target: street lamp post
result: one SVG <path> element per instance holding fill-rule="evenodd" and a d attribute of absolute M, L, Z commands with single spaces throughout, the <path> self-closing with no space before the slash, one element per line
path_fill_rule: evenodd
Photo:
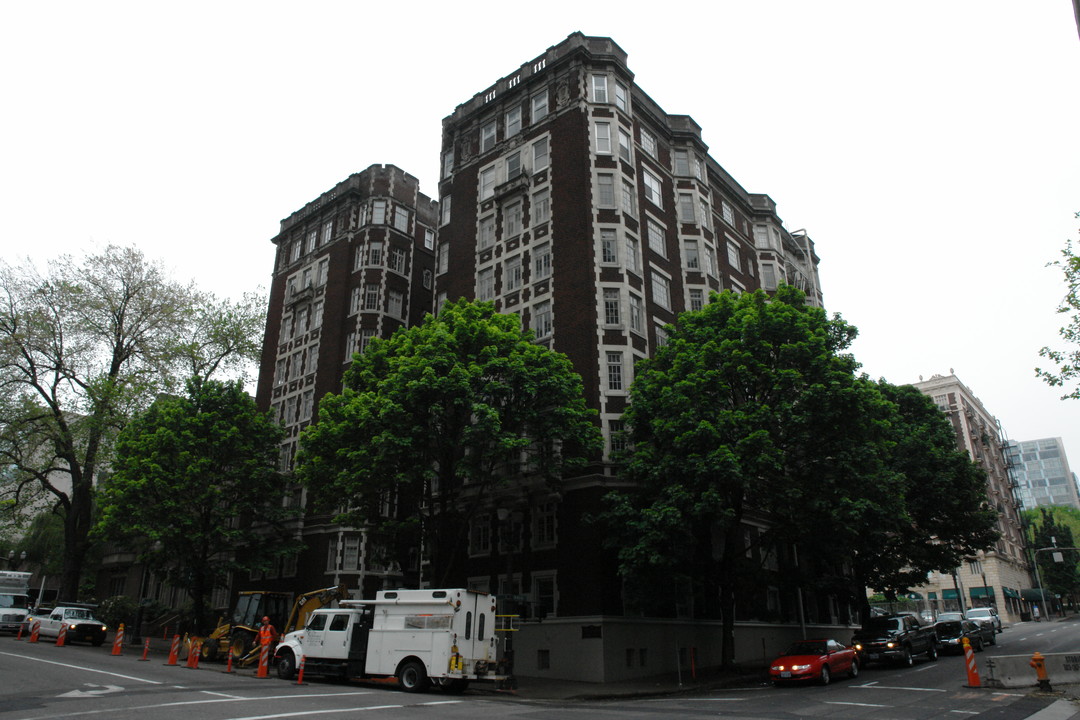
<path fill-rule="evenodd" d="M 1065 550 L 1080 551 L 1080 548 L 1071 547 L 1065 548 L 1054 546 L 1036 549 L 1033 553 L 1036 580 L 1039 585 L 1043 606 L 1043 611 L 1047 616 L 1047 620 L 1049 620 L 1050 609 L 1047 605 L 1045 589 L 1039 570 L 1038 561 L 1038 553 L 1049 551 L 1058 551 Z"/>

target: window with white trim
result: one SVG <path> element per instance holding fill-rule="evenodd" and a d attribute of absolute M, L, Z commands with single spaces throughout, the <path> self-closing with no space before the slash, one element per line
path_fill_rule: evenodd
<path fill-rule="evenodd" d="M 533 226 L 547 222 L 550 218 L 550 192 L 546 189 L 535 193 L 532 197 L 531 208 L 532 222 Z"/>
<path fill-rule="evenodd" d="M 596 153 L 601 154 L 611 154 L 612 150 L 611 135 L 611 126 L 609 122 L 595 122 Z"/>
<path fill-rule="evenodd" d="M 705 229 L 711 229 L 711 209 L 707 199 L 699 197 L 700 223 Z"/>
<path fill-rule="evenodd" d="M 678 176 L 690 176 L 691 172 L 690 155 L 689 151 L 682 149 L 675 149 L 673 152 L 674 174 Z"/>
<path fill-rule="evenodd" d="M 404 318 L 404 308 L 403 293 L 392 289 L 388 291 L 388 314 L 396 318 Z"/>
<path fill-rule="evenodd" d="M 451 218 L 451 196 L 448 195 L 441 198 L 440 205 L 440 225 L 445 225 L 449 223 Z"/>
<path fill-rule="evenodd" d="M 308 390 L 303 393 L 301 397 L 299 418 L 301 421 L 310 419 L 312 415 L 314 394 L 314 390 Z"/>
<path fill-rule="evenodd" d="M 491 516 L 487 514 L 479 514 L 473 518 L 470 524 L 470 535 L 469 550 L 471 555 L 479 555 L 486 554 L 491 552 Z"/>
<path fill-rule="evenodd" d="M 635 187 L 630 181 L 624 180 L 622 183 L 622 210 L 627 214 L 632 215 L 636 215 L 636 198 Z"/>
<path fill-rule="evenodd" d="M 364 310 L 379 310 L 379 285 L 374 283 L 369 283 L 365 285 L 364 300 Z"/>
<path fill-rule="evenodd" d="M 539 244 L 532 252 L 534 276 L 532 279 L 536 281 L 550 276 L 552 271 L 552 264 L 551 249 L 548 243 Z"/>
<path fill-rule="evenodd" d="M 296 261 L 300 258 L 302 247 L 302 243 L 298 240 L 291 243 L 290 250 L 290 257 L 291 261 Z"/>
<path fill-rule="evenodd" d="M 491 198 L 494 193 L 494 189 L 496 181 L 496 168 L 492 166 L 481 171 L 479 175 L 480 193 L 478 198 L 482 201 Z"/>
<path fill-rule="evenodd" d="M 617 326 L 621 324 L 620 303 L 619 293 L 618 289 L 612 288 L 603 288 L 603 312 L 604 324 L 607 326 Z"/>
<path fill-rule="evenodd" d="M 617 245 L 617 235 L 615 229 L 605 228 L 600 229 L 601 239 L 601 262 L 607 264 L 614 264 L 618 262 Z"/>
<path fill-rule="evenodd" d="M 355 331 L 351 331 L 346 335 L 344 347 L 344 362 L 351 362 L 356 346 L 356 335 Z"/>
<path fill-rule="evenodd" d="M 363 329 L 360 331 L 359 352 L 364 353 L 368 348 L 372 339 L 375 337 L 375 329 Z"/>
<path fill-rule="evenodd" d="M 637 238 L 628 234 L 624 234 L 624 248 L 625 266 L 628 271 L 640 272 L 639 251 L 639 243 Z"/>
<path fill-rule="evenodd" d="M 494 148 L 496 140 L 496 122 L 493 120 L 482 126 L 480 137 L 480 152 L 484 153 Z"/>
<path fill-rule="evenodd" d="M 438 247 L 437 254 L 437 273 L 440 274 L 446 273 L 448 269 L 448 264 L 449 248 L 448 244 L 444 243 Z"/>
<path fill-rule="evenodd" d="M 424 244 L 425 249 L 431 250 L 434 249 L 435 243 L 435 235 L 434 231 L 429 229 L 425 229 Z"/>
<path fill-rule="evenodd" d="M 651 273 L 651 282 L 653 298 L 654 303 L 665 309 L 671 310 L 670 289 L 670 279 L 655 272 Z"/>
<path fill-rule="evenodd" d="M 494 269 L 489 267 L 482 270 L 477 274 L 477 299 L 481 301 L 493 300 L 494 296 L 494 290 L 495 286 L 494 279 Z"/>
<path fill-rule="evenodd" d="M 645 199 L 651 202 L 658 207 L 663 208 L 661 193 L 662 187 L 661 180 L 647 170 L 642 170 L 642 176 Z"/>
<path fill-rule="evenodd" d="M 368 245 L 368 256 L 367 263 L 369 267 L 380 266 L 382 263 L 382 253 L 383 243 L 380 241 L 370 241 Z"/>
<path fill-rule="evenodd" d="M 689 193 L 679 193 L 679 218 L 681 223 L 693 223 L 696 221 L 693 195 Z"/>
<path fill-rule="evenodd" d="M 495 217 L 491 215 L 480 219 L 479 223 L 478 244 L 478 249 L 483 250 L 492 246 L 495 241 Z"/>
<path fill-rule="evenodd" d="M 546 137 L 532 144 L 533 158 L 533 164 L 532 171 L 537 172 L 547 167 L 549 162 L 548 143 L 548 139 Z"/>
<path fill-rule="evenodd" d="M 723 220 L 729 225 L 734 226 L 735 224 L 735 218 L 733 208 L 726 200 L 721 200 L 721 208 Z"/>
<path fill-rule="evenodd" d="M 535 124 L 548 115 L 548 94 L 546 89 L 538 94 L 533 96 L 531 100 L 531 122 Z"/>
<path fill-rule="evenodd" d="M 608 103 L 608 79 L 606 75 L 600 74 L 592 74 L 592 101 L 595 103 Z"/>
<path fill-rule="evenodd" d="M 313 308 L 311 324 L 311 328 L 314 329 L 321 327 L 323 319 L 324 306 L 324 302 L 320 300 L 313 303 Z"/>
<path fill-rule="evenodd" d="M 628 163 L 632 161 L 631 149 L 632 147 L 632 139 L 628 132 L 620 128 L 618 132 L 619 156 L 620 158 Z"/>
<path fill-rule="evenodd" d="M 503 210 L 503 219 L 504 237 L 508 238 L 512 238 L 521 234 L 522 230 L 522 203 L 518 201 L 505 206 Z"/>
<path fill-rule="evenodd" d="M 615 104 L 618 109 L 625 113 L 629 113 L 629 96 L 627 87 L 617 80 L 615 82 Z"/>
<path fill-rule="evenodd" d="M 521 107 L 517 106 L 508 110 L 505 115 L 505 137 L 511 137 L 521 131 L 522 124 L 522 118 Z"/>
<path fill-rule="evenodd" d="M 666 258 L 666 242 L 663 229 L 655 222 L 650 219 L 647 223 L 648 243 L 650 250 Z"/>
<path fill-rule="evenodd" d="M 654 158 L 657 158 L 657 146 L 655 137 L 651 133 L 644 129 L 641 129 L 640 134 L 642 149 L 648 154 Z"/>
<path fill-rule="evenodd" d="M 704 293 L 702 289 L 696 288 L 691 288 L 689 291 L 689 309 L 692 311 L 697 311 L 702 309 L 704 305 Z"/>
<path fill-rule="evenodd" d="M 699 269 L 699 251 L 697 241 L 689 240 L 684 242 L 684 262 L 686 267 L 690 269 Z"/>
<path fill-rule="evenodd" d="M 606 352 L 607 387 L 608 391 L 621 391 L 625 390 L 624 381 L 623 352 Z"/>
<path fill-rule="evenodd" d="M 598 206 L 604 208 L 611 208 L 616 207 L 614 183 L 614 175 L 607 173 L 600 173 L 597 177 L 598 198 L 597 196 Z"/>
<path fill-rule="evenodd" d="M 762 287 L 766 290 L 775 290 L 777 287 L 777 279 L 775 267 L 772 263 L 761 263 L 761 269 Z"/>
<path fill-rule="evenodd" d="M 328 266 L 329 262 L 327 258 L 320 261 L 318 266 L 317 277 L 317 285 L 321 287 L 321 286 L 325 285 L 328 279 Z"/>
<path fill-rule="evenodd" d="M 372 224 L 385 224 L 386 218 L 387 202 L 384 200 L 374 200 L 372 206 Z"/>
<path fill-rule="evenodd" d="M 557 539 L 556 535 L 557 527 L 557 505 L 553 502 L 539 504 L 535 509 L 534 514 L 535 527 L 533 539 L 535 547 L 551 547 L 555 545 Z"/>
<path fill-rule="evenodd" d="M 323 227 L 322 242 L 324 244 L 329 243 L 332 237 L 333 233 L 333 220 L 329 220 L 324 223 Z"/>
<path fill-rule="evenodd" d="M 506 177 L 507 181 L 511 180 L 519 176 L 522 170 L 521 165 L 521 159 L 520 152 L 515 152 L 509 155 L 508 155 L 505 161 Z"/>
<path fill-rule="evenodd" d="M 447 178 L 452 174 L 454 166 L 454 153 L 452 149 L 443 153 L 442 176 L 443 178 Z"/>
<path fill-rule="evenodd" d="M 504 288 L 506 292 L 517 290 L 522 286 L 523 280 L 523 271 L 520 254 L 506 260 L 503 269 L 503 278 Z"/>
<path fill-rule="evenodd" d="M 402 207 L 395 206 L 393 226 L 398 230 L 402 232 L 408 232 L 409 222 L 409 214 L 408 210 Z"/>
<path fill-rule="evenodd" d="M 533 309 L 533 328 L 535 335 L 538 339 L 547 337 L 551 335 L 553 328 L 551 305 L 550 301 L 543 301 L 535 305 Z"/>
<path fill-rule="evenodd" d="M 307 246 L 305 252 L 309 253 L 314 251 L 317 245 L 318 233 L 317 229 L 313 229 L 308 232 L 307 237 Z"/>
<path fill-rule="evenodd" d="M 708 275 L 715 277 L 717 276 L 717 270 L 718 266 L 717 261 L 716 250 L 712 247 L 706 244 L 704 251 L 705 270 Z"/>
<path fill-rule="evenodd" d="M 627 450 L 626 432 L 624 420 L 608 420 L 609 440 L 609 455 Z"/>
<path fill-rule="evenodd" d="M 631 330 L 640 333 L 644 331 L 644 318 L 643 301 L 640 296 L 630 293 L 629 296 L 629 325 Z"/>
<path fill-rule="evenodd" d="M 422 281 L 424 289 L 432 289 L 433 283 L 433 272 L 429 269 L 424 269 L 422 276 Z"/>
<path fill-rule="evenodd" d="M 741 260 L 738 246 L 734 243 L 729 241 L 726 245 L 727 249 L 727 258 L 729 265 L 736 269 L 741 269 Z"/>
<path fill-rule="evenodd" d="M 349 311 L 350 315 L 359 312 L 362 305 L 363 289 L 359 287 L 354 287 L 351 292 Z"/>

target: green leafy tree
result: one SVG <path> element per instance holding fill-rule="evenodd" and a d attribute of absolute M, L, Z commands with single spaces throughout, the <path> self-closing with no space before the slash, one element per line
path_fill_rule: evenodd
<path fill-rule="evenodd" d="M 613 494 L 607 520 L 613 526 L 622 575 L 653 588 L 691 583 L 703 614 L 723 617 L 723 664 L 729 665 L 734 659 L 734 611 L 737 585 L 754 570 L 748 557 L 742 521 L 752 512 L 791 519 L 816 489 L 791 480 L 806 459 L 814 456 L 813 440 L 817 408 L 829 405 L 832 397 L 854 390 L 856 362 L 842 352 L 856 335 L 853 327 L 805 304 L 803 293 L 785 285 L 771 298 L 763 292 L 715 295 L 702 310 L 682 314 L 664 346 L 652 358 L 638 363 L 627 414 L 633 449 L 627 458 L 626 473 L 638 486 L 637 492 Z"/>
<path fill-rule="evenodd" d="M 763 292 L 717 295 L 701 310 L 681 315 L 666 344 L 653 359 L 639 363 L 627 417 L 633 443 L 625 470 L 637 489 L 611 495 L 606 517 L 627 583 L 654 597 L 664 588 L 691 587 L 703 615 L 723 618 L 723 663 L 730 664 L 734 656 L 734 608 L 739 589 L 760 577 L 762 558 L 794 545 L 797 554 L 787 557 L 784 581 L 865 601 L 864 586 L 894 589 L 992 538 L 993 516 L 977 501 L 981 480 L 971 463 L 959 454 L 944 417 L 912 388 L 897 388 L 856 375 L 857 362 L 845 351 L 856 334 L 853 326 L 805 304 L 802 292 L 784 286 L 771 298 Z M 765 518 L 767 527 L 748 544 L 744 520 Z M 951 532 L 949 522 L 968 512 L 977 517 Z"/>
<path fill-rule="evenodd" d="M 1039 354 L 1054 364 L 1055 368 L 1051 369 L 1036 368 L 1036 375 L 1053 387 L 1060 387 L 1067 390 L 1061 399 L 1080 399 L 1080 385 L 1074 384 L 1080 376 L 1080 258 L 1076 254 L 1071 241 L 1066 241 L 1066 246 L 1061 252 L 1061 258 L 1049 264 L 1062 270 L 1067 289 L 1066 294 L 1057 308 L 1057 313 L 1067 316 L 1067 322 L 1059 331 L 1059 335 L 1066 344 L 1066 349 L 1054 349 L 1048 346 L 1042 348 Z M 1080 219 L 1080 211 L 1075 216 Z"/>
<path fill-rule="evenodd" d="M 978 551 L 990 547 L 998 538 L 998 515 L 986 496 L 986 473 L 957 447 L 953 425 L 928 397 L 910 385 L 899 386 L 862 379 L 881 400 L 867 405 L 843 426 L 848 448 L 834 456 L 858 459 L 858 472 L 835 474 L 833 482 L 819 484 L 822 491 L 809 498 L 805 517 L 828 528 L 831 543 L 804 543 L 809 554 L 828 557 L 830 568 L 850 561 L 851 596 L 859 598 L 865 616 L 869 611 L 862 588 L 873 588 L 892 598 L 923 582 L 930 571 L 949 572 Z M 880 429 L 870 435 L 864 429 L 872 425 Z M 826 455 L 825 462 L 831 465 L 835 462 Z"/>
<path fill-rule="evenodd" d="M 522 331 L 519 316 L 498 314 L 491 303 L 460 301 L 444 305 L 437 317 L 429 315 L 421 326 L 399 330 L 388 341 L 373 341 L 362 355 L 355 356 L 340 395 L 328 395 L 320 401 L 318 422 L 303 431 L 297 461 L 297 476 L 331 506 L 349 506 L 340 520 L 372 529 L 405 569 L 409 550 L 421 545 L 432 555 L 437 586 L 456 574 L 470 519 L 480 507 L 490 507 L 495 499 L 520 500 L 522 488 L 540 483 L 554 486 L 601 446 L 594 412 L 585 407 L 581 380 L 566 357 L 534 343 L 531 331 Z"/>
<path fill-rule="evenodd" d="M 237 303 L 222 300 L 171 279 L 159 263 L 151 262 L 137 249 L 112 246 L 78 260 L 65 255 L 52 262 L 44 275 L 28 261 L 20 266 L 0 262 L 0 463 L 12 470 L 4 475 L 3 497 L 12 513 L 35 503 L 35 492 L 63 519 L 65 526 L 60 598 L 76 599 L 93 521 L 95 483 L 109 465 L 117 433 L 132 415 L 150 404 L 159 392 L 181 388 L 185 377 L 234 372 L 257 359 L 262 313 L 252 297 Z"/>
<path fill-rule="evenodd" d="M 1047 548 L 1063 548 L 1058 551 L 1035 552 L 1041 579 L 1046 589 L 1063 597 L 1075 597 L 1080 591 L 1080 551 L 1075 550 L 1076 545 L 1073 530 L 1074 524 L 1080 515 L 1080 511 L 1062 507 L 1042 507 L 1025 512 L 1025 519 L 1029 522 L 1027 532 L 1032 551 Z"/>
<path fill-rule="evenodd" d="M 130 422 L 118 437 L 114 471 L 98 493 L 102 516 L 96 530 L 103 538 L 142 547 L 142 560 L 190 594 L 198 627 L 204 627 L 207 598 L 215 587 L 226 587 L 229 572 L 267 568 L 274 558 L 296 548 L 280 524 L 293 514 L 281 505 L 286 483 L 276 468 L 282 429 L 258 408 L 239 382 L 193 379 L 188 383 L 185 397 L 163 396 Z"/>

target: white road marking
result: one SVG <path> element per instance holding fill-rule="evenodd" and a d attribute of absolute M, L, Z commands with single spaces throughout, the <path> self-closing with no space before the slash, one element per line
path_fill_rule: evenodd
<path fill-rule="evenodd" d="M 216 703 L 239 702 L 251 702 L 271 700 L 321 698 L 331 697 L 354 696 L 370 694 L 370 691 L 356 691 L 354 692 L 326 693 L 244 697 L 233 697 L 198 700 L 169 702 L 125 708 L 125 711 L 151 710 L 160 708 L 193 705 L 202 705 Z M 96 715 L 104 713 L 114 713 L 115 709 L 107 710 L 92 710 L 77 712 L 65 712 L 61 714 L 36 716 L 24 720 L 52 720 L 56 718 L 68 718 L 72 717 Z"/>
<path fill-rule="evenodd" d="M 948 690 L 944 689 L 913 687 L 890 686 L 874 685 L 860 685 L 854 687 L 874 689 L 904 690 L 909 691 L 934 692 L 948 692 Z"/>
<path fill-rule="evenodd" d="M 84 683 L 85 686 L 99 689 L 87 690 L 74 690 L 60 695 L 57 697 L 95 697 L 106 694 L 123 691 L 124 687 L 112 685 L 98 685 L 90 683 Z"/>
<path fill-rule="evenodd" d="M 950 711 L 950 713 L 961 714 L 973 715 L 977 715 L 981 713 L 978 711 L 952 710 Z"/>
<path fill-rule="evenodd" d="M 108 675 L 124 679 L 151 684 L 160 685 L 160 682 L 145 679 L 97 669 L 49 660 L 18 654 L 4 652 L 0 652 L 0 655 L 4 655 L 21 659 L 37 661 L 42 663 L 51 664 L 63 667 Z"/>
<path fill-rule="evenodd" d="M 212 695 L 232 699 L 246 699 L 241 696 L 236 695 L 217 692 L 209 691 L 199 691 L 205 694 Z"/>
<path fill-rule="evenodd" d="M 832 704 L 852 706 L 871 707 L 880 708 L 893 707 L 888 705 L 864 703 L 849 702 L 831 701 L 826 701 L 825 704 Z"/>

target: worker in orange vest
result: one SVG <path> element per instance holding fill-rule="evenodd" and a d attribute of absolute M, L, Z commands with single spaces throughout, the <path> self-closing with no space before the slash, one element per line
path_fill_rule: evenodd
<path fill-rule="evenodd" d="M 268 616 L 264 616 L 259 631 L 259 641 L 260 645 L 267 646 L 276 641 L 277 639 L 277 633 Z"/>

